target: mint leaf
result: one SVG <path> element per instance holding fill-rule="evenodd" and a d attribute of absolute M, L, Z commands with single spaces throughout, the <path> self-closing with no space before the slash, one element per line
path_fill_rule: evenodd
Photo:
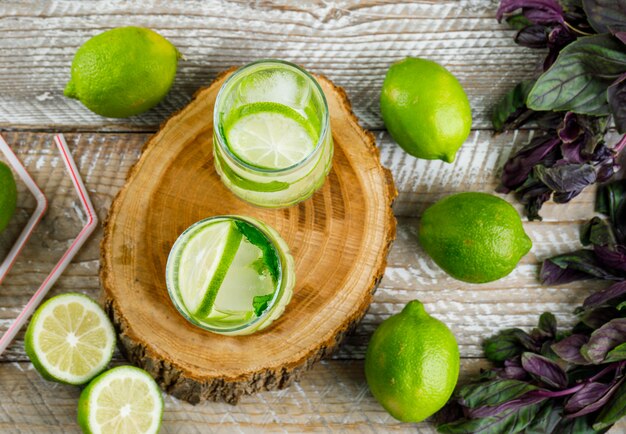
<path fill-rule="evenodd" d="M 256 317 L 260 317 L 263 312 L 267 309 L 270 301 L 272 300 L 274 293 L 261 296 L 255 296 L 253 299 L 253 306 Z"/>
<path fill-rule="evenodd" d="M 280 272 L 279 258 L 275 250 L 266 237 L 261 231 L 251 224 L 240 220 L 236 220 L 235 223 L 240 231 L 248 241 L 257 247 L 262 251 L 263 259 L 269 271 L 275 286 L 277 284 Z"/>

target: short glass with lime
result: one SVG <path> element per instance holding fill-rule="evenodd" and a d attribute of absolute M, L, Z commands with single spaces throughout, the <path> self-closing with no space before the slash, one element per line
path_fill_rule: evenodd
<path fill-rule="evenodd" d="M 240 335 L 251 334 L 268 326 L 283 313 L 291 298 L 295 281 L 294 261 L 285 242 L 274 229 L 257 219 L 240 216 L 215 216 L 195 223 L 182 233 L 171 250 L 166 267 L 166 281 L 169 294 L 175 306 L 188 321 L 208 331 L 228 335 Z"/>
<path fill-rule="evenodd" d="M 261 60 L 242 67 L 230 76 L 219 91 L 214 108 L 214 152 L 216 169 L 225 185 L 238 197 L 258 206 L 275 208 L 291 206 L 309 198 L 322 185 L 331 168 L 333 151 L 333 144 L 327 103 L 323 91 L 314 77 L 297 65 L 281 60 Z"/>

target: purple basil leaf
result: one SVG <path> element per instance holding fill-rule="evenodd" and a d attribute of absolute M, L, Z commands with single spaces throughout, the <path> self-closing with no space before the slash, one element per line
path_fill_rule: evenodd
<path fill-rule="evenodd" d="M 552 433 L 556 426 L 561 421 L 563 408 L 553 400 L 548 400 L 543 405 L 539 413 L 534 418 L 532 422 L 525 428 L 524 434 L 541 434 Z"/>
<path fill-rule="evenodd" d="M 511 409 L 518 410 L 524 407 L 545 401 L 547 398 L 542 396 L 527 394 L 523 396 L 503 403 L 496 406 L 484 406 L 474 409 L 470 409 L 466 412 L 468 417 L 474 419 L 495 416 L 503 412 Z"/>
<path fill-rule="evenodd" d="M 613 232 L 618 243 L 626 245 L 626 180 L 621 180 L 606 185 L 600 186 L 597 193 L 596 200 L 596 211 L 609 216 L 611 222 L 613 226 Z"/>
<path fill-rule="evenodd" d="M 551 434 L 604 434 L 607 430 L 598 431 L 592 427 L 593 418 L 589 416 L 583 416 L 571 419 L 563 418 L 559 423 L 554 429 Z"/>
<path fill-rule="evenodd" d="M 626 343 L 626 318 L 618 318 L 610 321 L 599 328 L 592 333 L 588 342 L 581 349 L 581 353 L 586 359 L 592 363 L 597 364 L 603 363 L 608 352 L 619 345 Z"/>
<path fill-rule="evenodd" d="M 594 249 L 596 256 L 603 266 L 616 271 L 623 273 L 623 278 L 626 278 L 626 247 L 622 246 L 616 246 L 612 248 L 606 246 L 596 245 Z"/>
<path fill-rule="evenodd" d="M 597 329 L 601 327 L 606 323 L 620 316 L 618 310 L 613 307 L 608 306 L 606 307 L 599 307 L 589 310 L 585 310 L 578 312 L 580 322 L 585 325 L 592 330 Z"/>
<path fill-rule="evenodd" d="M 558 25 L 551 30 L 548 35 L 547 40 L 548 54 L 544 60 L 543 66 L 543 70 L 546 71 L 553 65 L 561 51 L 568 45 L 576 40 L 577 36 L 570 32 L 568 28 L 562 25 Z"/>
<path fill-rule="evenodd" d="M 591 278 L 598 278 L 608 280 L 619 280 L 619 277 L 613 274 L 610 270 L 606 270 L 603 266 L 597 259 L 593 251 L 589 250 L 579 250 L 571 253 L 559 255 L 548 259 L 543 262 L 540 277 L 543 283 L 548 285 L 568 283 L 573 281 Z"/>
<path fill-rule="evenodd" d="M 521 433 L 528 426 L 539 412 L 543 403 L 535 403 L 518 409 L 514 408 L 503 411 L 496 415 L 490 417 L 474 419 L 461 419 L 457 421 L 436 426 L 439 433 L 449 434 L 482 434 L 505 433 Z"/>
<path fill-rule="evenodd" d="M 605 429 L 611 426 L 621 418 L 626 415 L 626 382 L 623 382 L 615 392 L 608 403 L 604 407 L 603 409 L 597 417 L 593 426 L 594 429 L 599 430 Z"/>
<path fill-rule="evenodd" d="M 589 22 L 596 32 L 601 33 L 613 33 L 621 31 L 626 31 L 626 1 L 622 0 L 583 0 L 583 6 Z"/>
<path fill-rule="evenodd" d="M 498 21 L 501 21 L 504 15 L 509 15 L 517 10 L 521 9 L 524 16 L 530 21 L 535 24 L 550 24 L 557 23 L 564 24 L 563 10 L 558 1 L 554 0 L 502 0 L 496 14 Z"/>
<path fill-rule="evenodd" d="M 571 112 L 567 112 L 564 117 L 562 123 L 557 130 L 559 138 L 565 143 L 572 143 L 582 135 L 584 134 L 585 130 L 584 128 L 578 120 L 578 118 L 575 113 Z"/>
<path fill-rule="evenodd" d="M 596 172 L 594 167 L 589 164 L 567 164 L 563 165 L 559 165 L 548 168 L 542 165 L 538 165 L 533 168 L 534 175 L 544 184 L 549 188 L 557 193 L 566 193 L 579 192 L 596 181 Z"/>
<path fill-rule="evenodd" d="M 520 30 L 533 24 L 521 13 L 520 13 L 516 15 L 511 15 L 507 16 L 506 21 L 509 26 L 519 31 Z"/>
<path fill-rule="evenodd" d="M 581 347 L 587 343 L 589 339 L 588 336 L 580 334 L 573 334 L 552 345 L 551 348 L 560 358 L 572 364 L 585 365 L 590 363 L 584 358 L 580 352 Z"/>
<path fill-rule="evenodd" d="M 580 280 L 587 279 L 590 277 L 588 274 L 570 267 L 563 267 L 556 264 L 550 259 L 548 259 L 543 262 L 540 274 L 540 279 L 544 285 L 549 285 L 562 284 Z"/>
<path fill-rule="evenodd" d="M 607 97 L 609 106 L 614 119 L 615 124 L 619 133 L 626 133 L 626 73 L 624 73 L 613 83 L 607 88 Z"/>
<path fill-rule="evenodd" d="M 564 410 L 568 418 L 579 417 L 599 410 L 610 398 L 619 386 L 619 382 L 611 384 L 606 384 L 597 382 L 585 383 L 582 388 L 568 398 L 565 404 Z"/>
<path fill-rule="evenodd" d="M 533 138 L 530 143 L 519 150 L 508 160 L 504 166 L 501 179 L 502 185 L 510 191 L 522 186 L 532 171 L 534 166 L 542 162 L 550 154 L 558 150 L 560 139 L 549 135 L 542 136 Z"/>
<path fill-rule="evenodd" d="M 534 112 L 527 109 L 525 104 L 526 98 L 530 89 L 534 83 L 534 80 L 526 80 L 519 83 L 501 99 L 495 107 L 492 113 L 492 123 L 495 130 L 500 131 L 518 128 L 525 123 Z"/>
<path fill-rule="evenodd" d="M 520 397 L 530 391 L 538 389 L 537 387 L 522 381 L 501 379 L 491 381 L 463 386 L 458 393 L 459 402 L 464 406 L 470 409 L 485 406 L 495 406 Z"/>
<path fill-rule="evenodd" d="M 555 63 L 544 73 L 539 78 L 527 97 L 527 106 L 531 109 L 539 111 L 545 110 L 570 111 L 592 115 L 606 115 L 610 112 L 607 100 L 607 89 L 614 80 L 626 71 L 626 52 L 623 48 L 623 44 L 611 35 L 595 35 L 580 38 L 567 46 L 561 51 Z"/>
<path fill-rule="evenodd" d="M 615 246 L 616 242 L 615 236 L 611 227 L 607 221 L 596 216 L 581 226 L 580 235 L 580 241 L 585 246 L 593 245 L 594 246 Z"/>
<path fill-rule="evenodd" d="M 539 348 L 530 335 L 522 330 L 517 328 L 512 329 L 506 329 L 491 337 L 484 340 L 483 347 L 486 358 L 494 362 L 502 362 L 506 360 L 522 354 L 526 350 L 538 352 Z"/>
<path fill-rule="evenodd" d="M 556 317 L 551 312 L 545 312 L 540 316 L 537 329 L 542 332 L 542 336 L 549 338 L 555 338 L 557 331 L 557 322 Z"/>
<path fill-rule="evenodd" d="M 521 380 L 526 380 L 528 376 L 527 372 L 522 368 L 521 363 L 520 356 L 515 357 L 504 361 L 504 368 L 497 368 L 498 378 L 502 379 Z"/>
<path fill-rule="evenodd" d="M 587 309 L 606 305 L 615 306 L 626 300 L 626 280 L 621 282 L 618 282 L 606 288 L 591 295 L 584 300 L 583 307 Z"/>
<path fill-rule="evenodd" d="M 518 31 L 518 32 L 514 39 L 516 43 L 522 46 L 530 48 L 543 48 L 547 47 L 548 41 L 548 32 L 545 26 L 541 25 L 534 24 L 529 26 L 525 27 Z"/>
<path fill-rule="evenodd" d="M 560 366 L 553 361 L 537 354 L 527 352 L 522 354 L 521 361 L 523 368 L 536 379 L 551 387 L 559 389 L 567 387 L 568 381 L 567 375 Z"/>
<path fill-rule="evenodd" d="M 626 44 L 626 31 L 622 31 L 624 32 L 617 32 L 613 35 L 616 37 L 623 43 Z"/>
<path fill-rule="evenodd" d="M 626 343 L 617 346 L 608 353 L 605 359 L 606 362 L 614 362 L 626 360 Z"/>

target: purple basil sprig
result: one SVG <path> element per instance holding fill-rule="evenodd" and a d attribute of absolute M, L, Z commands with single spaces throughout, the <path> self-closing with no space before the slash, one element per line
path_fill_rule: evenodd
<path fill-rule="evenodd" d="M 518 30 L 515 42 L 526 47 L 548 49 L 543 65 L 543 74 L 536 78 L 519 83 L 494 107 L 492 122 L 496 132 L 515 129 L 530 121 L 536 122 L 541 131 L 528 144 L 512 155 L 504 166 L 498 191 L 506 193 L 512 191 L 525 206 L 527 216 L 531 220 L 541 219 L 539 212 L 545 202 L 552 199 L 557 203 L 566 203 L 581 193 L 587 186 L 608 181 L 618 170 L 617 157 L 626 144 L 626 135 L 611 149 L 604 141 L 611 116 L 619 132 L 626 133 L 626 24 L 620 21 L 626 16 L 626 3 L 604 0 L 587 0 L 562 4 L 555 0 L 502 0 L 496 15 L 499 21 L 505 19 Z"/>
<path fill-rule="evenodd" d="M 505 330 L 485 342 L 485 356 L 497 365 L 492 370 L 482 372 L 480 379 L 459 388 L 452 400 L 440 415 L 438 431 L 444 433 L 486 433 L 505 432 L 509 433 L 538 432 L 553 434 L 566 432 L 579 433 L 593 433 L 605 431 L 626 414 L 626 318 L 613 319 L 594 331 L 570 334 L 557 332 L 554 316 L 545 312 L 541 317 L 538 327 L 529 333 L 516 329 Z M 510 357 L 503 361 L 498 348 L 511 346 L 511 340 L 517 340 L 517 350 L 510 353 Z M 614 305 L 621 298 L 604 293 L 597 301 Z M 500 340 L 505 343 L 500 347 L 493 344 Z M 529 351 L 528 346 L 537 349 Z"/>
<path fill-rule="evenodd" d="M 595 278 L 613 281 L 622 281 L 615 288 L 626 287 L 626 256 L 626 179 L 602 186 L 598 190 L 596 205 L 596 211 L 606 215 L 606 219 L 595 216 L 583 226 L 580 236 L 582 244 L 591 248 L 555 256 L 544 261 L 540 274 L 542 282 L 549 285 L 566 283 L 582 279 Z"/>
<path fill-rule="evenodd" d="M 514 192 L 516 196 L 525 206 L 528 218 L 532 220 L 541 219 L 539 211 L 544 202 L 551 198 L 558 203 L 565 203 L 578 195 L 588 186 L 597 182 L 604 182 L 611 178 L 619 169 L 617 158 L 619 150 L 608 148 L 603 140 L 606 130 L 606 119 L 566 112 L 556 126 L 547 130 L 547 133 L 533 138 L 528 144 L 512 155 L 504 165 L 498 190 L 503 193 Z"/>

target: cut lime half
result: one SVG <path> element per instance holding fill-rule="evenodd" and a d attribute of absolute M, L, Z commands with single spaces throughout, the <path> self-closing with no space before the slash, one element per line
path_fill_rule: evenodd
<path fill-rule="evenodd" d="M 42 304 L 32 318 L 27 330 L 25 340 L 25 350 L 36 369 L 44 378 L 54 381 L 76 385 L 84 384 L 101 372 L 111 360 L 115 344 L 115 333 L 110 321 L 100 306 L 90 298 L 82 294 L 70 293 L 57 296 Z"/>
<path fill-rule="evenodd" d="M 271 170 L 284 169 L 295 165 L 308 157 L 315 148 L 317 140 L 315 129 L 305 117 L 290 107 L 279 103 L 269 102 L 261 102 L 244 105 L 230 114 L 225 127 L 225 137 L 231 151 L 237 158 L 254 167 Z"/>
<path fill-rule="evenodd" d="M 179 257 L 178 274 L 178 286 L 183 303 L 190 314 L 201 316 L 209 315 L 220 287 L 238 249 L 242 236 L 231 221 L 217 221 L 208 223 L 205 227 L 196 229 L 196 233 L 190 236 L 186 243 L 180 247 L 181 253 Z"/>
<path fill-rule="evenodd" d="M 160 389 L 152 377 L 144 370 L 130 366 L 121 366 L 103 373 L 91 382 L 81 393 L 78 406 L 78 422 L 85 433 L 98 434 L 142 434 L 157 433 L 160 427 L 163 411 L 163 401 Z"/>

